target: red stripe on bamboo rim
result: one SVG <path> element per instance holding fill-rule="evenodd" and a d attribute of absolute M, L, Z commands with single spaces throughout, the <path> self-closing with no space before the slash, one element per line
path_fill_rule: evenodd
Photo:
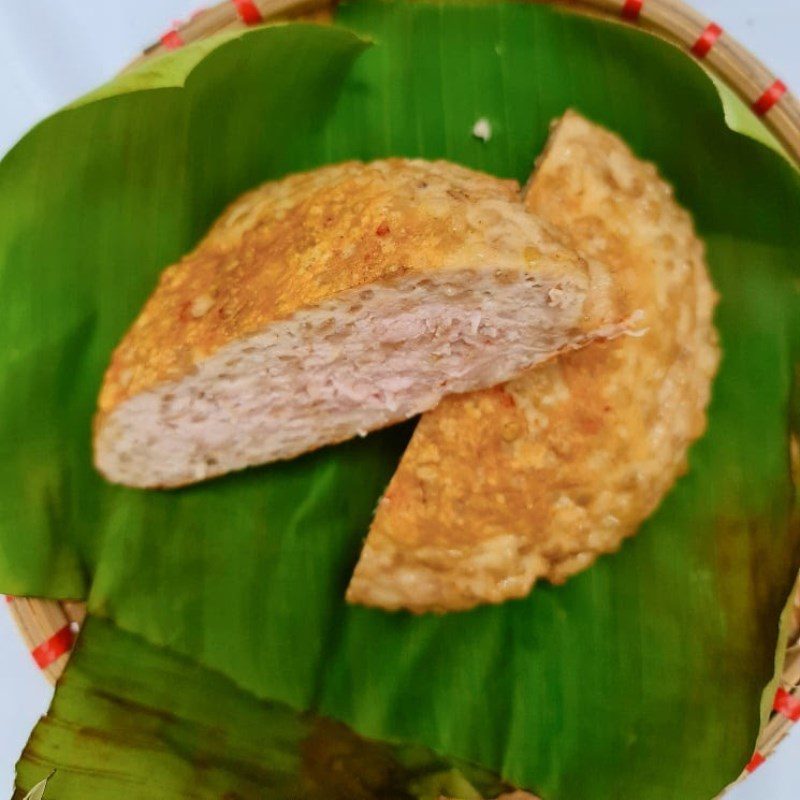
<path fill-rule="evenodd" d="M 43 670 L 50 666 L 60 657 L 71 650 L 74 639 L 74 635 L 69 622 L 54 634 L 31 651 L 31 654 L 38 667 Z"/>
<path fill-rule="evenodd" d="M 258 8 L 252 0 L 231 0 L 236 9 L 237 13 L 242 21 L 247 25 L 254 25 L 263 22 L 263 16 Z"/>
<path fill-rule="evenodd" d="M 691 51 L 696 57 L 700 59 L 704 58 L 711 50 L 724 31 L 718 24 L 711 22 L 703 31 L 691 49 Z"/>
<path fill-rule="evenodd" d="M 752 105 L 752 110 L 759 116 L 763 116 L 769 112 L 780 100 L 787 93 L 787 87 L 781 80 L 777 80 L 770 86 L 764 92 Z"/>
<path fill-rule="evenodd" d="M 782 715 L 791 721 L 796 722 L 800 721 L 800 697 L 794 695 L 782 688 L 779 688 L 776 694 L 773 709 L 776 712 Z"/>
<path fill-rule="evenodd" d="M 634 21 L 638 19 L 641 13 L 644 4 L 644 0 L 625 0 L 625 1 L 621 10 L 621 14 L 623 18 Z"/>

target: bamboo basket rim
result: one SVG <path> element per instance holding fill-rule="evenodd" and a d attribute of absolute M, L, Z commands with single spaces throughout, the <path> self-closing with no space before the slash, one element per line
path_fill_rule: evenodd
<path fill-rule="evenodd" d="M 664 39 L 688 53 L 736 93 L 780 143 L 796 166 L 800 167 L 800 103 L 795 95 L 754 55 L 726 32 L 722 26 L 705 17 L 681 0 L 521 0 L 556 6 L 578 13 L 596 16 L 633 26 Z M 236 30 L 271 22 L 298 19 L 323 22 L 329 19 L 336 0 L 227 0 L 195 13 L 186 21 L 176 23 L 143 51 L 133 64 L 217 33 Z M 83 603 L 7 596 L 8 608 L 24 641 L 48 682 L 54 685 L 63 672 L 86 611 Z M 785 663 L 769 721 L 762 731 L 753 757 L 736 783 L 745 779 L 773 753 L 800 716 L 800 579 L 799 575 L 789 607 L 789 633 Z"/>

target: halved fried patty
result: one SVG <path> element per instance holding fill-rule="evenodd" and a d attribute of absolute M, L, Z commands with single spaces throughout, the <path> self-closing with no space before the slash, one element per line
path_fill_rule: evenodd
<path fill-rule="evenodd" d="M 558 123 L 524 196 L 529 211 L 562 228 L 573 248 L 608 265 L 629 306 L 645 311 L 638 334 L 564 355 L 502 386 L 448 398 L 422 418 L 379 507 L 347 593 L 348 601 L 391 609 L 448 611 L 525 596 L 539 578 L 559 583 L 592 564 L 599 554 L 614 551 L 651 514 L 687 465 L 687 449 L 706 427 L 705 413 L 719 356 L 712 316 L 716 299 L 690 215 L 675 202 L 672 190 L 651 164 L 640 161 L 618 137 L 571 112 Z"/>
<path fill-rule="evenodd" d="M 181 485 L 249 466 L 291 457 L 410 417 L 436 406 L 444 395 L 497 384 L 562 351 L 623 331 L 623 316 L 606 269 L 572 252 L 553 228 L 525 211 L 517 184 L 445 162 L 395 159 L 370 163 L 348 162 L 271 182 L 237 200 L 192 253 L 164 272 L 159 285 L 114 353 L 101 390 L 95 428 L 95 462 L 111 481 L 145 487 Z"/>

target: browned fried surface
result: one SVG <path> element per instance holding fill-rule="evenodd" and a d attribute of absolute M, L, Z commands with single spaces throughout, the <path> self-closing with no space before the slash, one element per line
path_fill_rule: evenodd
<path fill-rule="evenodd" d="M 351 602 L 418 611 L 460 609 L 526 595 L 540 577 L 559 582 L 590 565 L 600 553 L 613 551 L 652 512 L 686 465 L 687 446 L 705 430 L 705 411 L 719 355 L 712 320 L 715 297 L 705 267 L 703 246 L 696 236 L 689 215 L 674 202 L 672 191 L 651 165 L 639 161 L 619 139 L 571 112 L 561 121 L 526 193 L 527 207 L 567 232 L 573 245 L 588 256 L 605 261 L 635 306 L 645 310 L 642 338 L 628 337 L 563 356 L 499 388 L 447 398 L 436 409 L 424 415 L 378 510 L 347 595 Z"/>
<path fill-rule="evenodd" d="M 447 163 L 393 159 L 369 164 L 349 162 L 271 182 L 243 196 L 231 206 L 194 251 L 162 274 L 158 287 L 115 352 L 100 395 L 99 410 L 103 415 L 126 399 L 157 384 L 189 374 L 199 362 L 223 346 L 341 292 L 378 281 L 390 281 L 405 274 L 474 265 L 554 275 L 587 285 L 587 266 L 581 258 L 568 251 L 548 227 L 530 219 L 519 201 L 518 184 Z"/>

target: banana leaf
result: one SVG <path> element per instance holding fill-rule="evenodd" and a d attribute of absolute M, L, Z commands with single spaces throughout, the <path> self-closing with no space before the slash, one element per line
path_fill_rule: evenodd
<path fill-rule="evenodd" d="M 43 800 L 46 788 L 53 773 L 51 775 L 35 784 L 30 791 L 22 800 Z"/>
<path fill-rule="evenodd" d="M 177 800 L 188 797 L 205 800 L 439 800 L 441 792 L 457 792 L 465 800 L 498 794 L 510 788 L 480 769 L 444 761 L 423 748 L 393 747 L 361 739 L 342 724 L 308 713 L 300 714 L 279 703 L 256 701 L 226 678 L 124 632 L 105 621 L 89 618 L 48 714 L 37 726 L 18 764 L 16 798 L 23 798 L 24 788 L 33 784 L 31 799 L 46 797 L 61 800 L 113 797 L 128 800 Z"/>
<path fill-rule="evenodd" d="M 779 154 L 728 129 L 718 94 L 704 72 L 679 51 L 640 32 L 536 5 L 360 2 L 339 6 L 336 31 L 285 26 L 217 43 L 177 88 L 148 89 L 148 76 L 105 91 L 37 127 L 0 165 L 0 279 L 8 313 L 0 318 L 0 470 L 0 591 L 41 596 L 88 596 L 91 612 L 226 676 L 253 695 L 331 716 L 375 740 L 412 742 L 485 767 L 549 800 L 707 800 L 737 776 L 753 749 L 774 672 L 779 616 L 800 563 L 800 534 L 788 453 L 799 396 L 793 391 L 799 341 L 800 178 Z M 525 600 L 437 619 L 348 608 L 341 598 L 376 502 L 409 433 L 403 427 L 296 460 L 176 492 L 147 493 L 106 486 L 90 469 L 90 420 L 107 355 L 166 264 L 191 246 L 217 212 L 243 188 L 275 175 L 344 158 L 395 155 L 442 157 L 524 181 L 555 117 L 571 106 L 623 135 L 639 154 L 656 162 L 698 224 L 721 301 L 717 317 L 724 353 L 705 436 L 691 452 L 691 468 L 635 539 L 562 587 L 540 586 Z M 484 144 L 469 133 L 480 116 L 492 122 L 492 139 Z M 184 69 L 167 56 L 156 73 Z M 374 42 L 365 53 L 347 30 Z"/>

